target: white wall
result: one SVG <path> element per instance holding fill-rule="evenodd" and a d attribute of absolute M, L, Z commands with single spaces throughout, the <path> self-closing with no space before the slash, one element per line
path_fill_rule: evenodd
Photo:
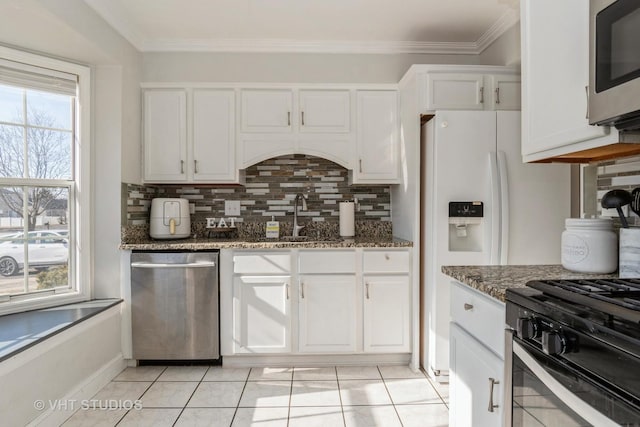
<path fill-rule="evenodd" d="M 120 259 L 118 249 L 120 230 L 121 181 L 138 182 L 140 178 L 140 94 L 141 55 L 81 0 L 3 0 L 0 4 L 0 43 L 13 47 L 88 65 L 92 70 L 92 186 L 93 284 L 95 297 L 120 297 Z M 5 425 L 23 425 L 38 415 L 33 406 L 34 399 L 62 399 L 108 363 L 119 369 L 118 363 L 122 362 L 119 308 L 110 316 L 98 316 L 90 320 L 93 326 L 90 330 L 74 327 L 64 332 L 66 342 L 57 344 L 58 335 L 0 364 L 0 411 Z"/>
<path fill-rule="evenodd" d="M 112 350 L 120 347 L 120 309 L 116 306 L 35 346 L 24 351 L 0 364 L 0 424 L 4 426 L 23 426 L 43 415 L 50 415 L 52 419 L 45 425 L 59 425 L 70 414 L 63 411 L 47 411 L 58 400 L 61 405 L 70 404 L 71 399 L 88 399 L 125 366 L 120 353 Z M 35 400 L 42 400 L 45 406 L 41 412 L 34 407 Z"/>
<path fill-rule="evenodd" d="M 413 63 L 445 63 L 468 64 L 478 63 L 479 59 L 477 55 L 428 55 L 406 54 L 387 55 L 365 54 L 306 54 L 284 53 L 144 53 L 143 58 L 143 82 L 253 82 L 334 83 L 397 83 Z"/>

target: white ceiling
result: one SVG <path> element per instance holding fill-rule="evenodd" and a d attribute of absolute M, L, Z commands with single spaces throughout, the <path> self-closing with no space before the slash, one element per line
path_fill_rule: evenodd
<path fill-rule="evenodd" d="M 519 0 L 88 0 L 84 1 L 100 15 L 140 51 L 295 52 L 359 53 L 479 53 L 517 21 Z"/>

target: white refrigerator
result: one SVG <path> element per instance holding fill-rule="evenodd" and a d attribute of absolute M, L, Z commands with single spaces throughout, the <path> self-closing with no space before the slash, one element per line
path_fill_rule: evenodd
<path fill-rule="evenodd" d="M 557 164 L 523 164 L 521 154 L 520 111 L 439 111 L 422 127 L 421 148 L 422 177 L 421 182 L 422 237 L 421 241 L 422 273 L 422 366 L 434 377 L 446 381 L 449 365 L 449 315 L 451 278 L 441 273 L 441 266 L 449 265 L 560 264 L 560 240 L 565 218 L 570 217 L 571 197 L 570 165 Z M 484 216 L 468 221 L 449 218 L 449 202 L 482 202 Z"/>

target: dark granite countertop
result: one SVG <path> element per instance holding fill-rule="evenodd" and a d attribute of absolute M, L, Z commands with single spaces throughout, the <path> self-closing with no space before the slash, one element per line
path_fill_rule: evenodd
<path fill-rule="evenodd" d="M 510 265 L 506 266 L 442 266 L 442 272 L 447 275 L 504 303 L 507 288 L 525 287 L 526 283 L 533 280 L 564 279 L 605 278 L 617 278 L 618 274 L 590 274 L 573 272 L 565 269 L 560 265 Z"/>
<path fill-rule="evenodd" d="M 319 248 L 392 248 L 413 247 L 413 242 L 397 238 L 365 238 L 357 237 L 353 239 L 331 239 L 327 240 L 291 241 L 271 240 L 264 239 L 256 240 L 193 238 L 170 240 L 163 240 L 143 239 L 133 242 L 124 242 L 118 247 L 122 250 L 200 250 L 223 249 L 270 249 Z"/>
<path fill-rule="evenodd" d="M 30 311 L 0 316 L 0 362 L 56 334 L 109 308 L 123 301 L 119 299 L 98 299 L 84 302 L 69 304 L 51 308 Z"/>

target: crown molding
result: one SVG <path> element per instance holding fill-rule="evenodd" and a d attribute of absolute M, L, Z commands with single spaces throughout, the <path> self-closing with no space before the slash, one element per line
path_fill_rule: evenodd
<path fill-rule="evenodd" d="M 508 30 L 519 21 L 519 15 L 515 10 L 510 8 L 503 13 L 498 19 L 475 43 L 477 47 L 478 54 L 482 53 L 487 48 Z"/>
<path fill-rule="evenodd" d="M 328 41 L 312 40 L 308 41 L 277 39 L 224 39 L 220 40 L 202 39 L 177 39 L 171 40 L 146 41 L 140 48 L 145 52 L 224 52 L 279 53 L 318 53 L 341 54 L 396 54 L 400 53 L 419 54 L 477 54 L 477 46 L 476 42 L 421 42 L 399 41 Z"/>

